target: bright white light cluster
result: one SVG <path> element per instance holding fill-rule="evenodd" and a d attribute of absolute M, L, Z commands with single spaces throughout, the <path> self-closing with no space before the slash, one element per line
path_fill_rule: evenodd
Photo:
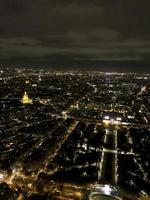
<path fill-rule="evenodd" d="M 102 189 L 102 192 L 103 190 L 104 194 L 109 195 L 110 195 L 110 194 L 112 190 L 109 185 L 105 185 Z"/>
<path fill-rule="evenodd" d="M 109 120 L 110 118 L 110 116 L 104 116 L 105 121 L 106 120 Z"/>

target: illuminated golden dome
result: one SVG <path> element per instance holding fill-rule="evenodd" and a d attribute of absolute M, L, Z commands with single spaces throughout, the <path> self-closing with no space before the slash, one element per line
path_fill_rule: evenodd
<path fill-rule="evenodd" d="M 32 99 L 30 99 L 26 91 L 25 92 L 22 99 L 21 100 L 22 103 L 25 104 L 32 104 Z"/>

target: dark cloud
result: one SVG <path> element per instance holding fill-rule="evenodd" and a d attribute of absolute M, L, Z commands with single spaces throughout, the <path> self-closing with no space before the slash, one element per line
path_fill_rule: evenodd
<path fill-rule="evenodd" d="M 38 59 L 46 59 L 59 56 L 68 56 L 77 59 L 89 58 L 89 60 L 141 60 L 145 61 L 149 60 L 150 48 L 150 28 L 149 24 L 150 18 L 150 11 L 149 13 L 150 2 L 146 0 L 121 0 L 108 0 L 110 1 L 102 0 L 64 0 L 66 1 L 58 0 L 0 0 L 0 59 L 21 58 L 31 59 L 32 57 Z"/>

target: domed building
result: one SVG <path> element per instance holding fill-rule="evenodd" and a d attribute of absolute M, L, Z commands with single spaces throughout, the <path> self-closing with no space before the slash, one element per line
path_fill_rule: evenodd
<path fill-rule="evenodd" d="M 26 91 L 25 92 L 22 99 L 21 98 L 21 103 L 24 104 L 32 104 L 33 103 L 32 99 L 30 99 Z"/>

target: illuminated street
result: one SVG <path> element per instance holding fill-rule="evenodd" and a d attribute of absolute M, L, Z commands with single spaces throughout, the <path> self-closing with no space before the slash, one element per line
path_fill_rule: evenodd
<path fill-rule="evenodd" d="M 117 131 L 115 130 L 106 129 L 105 131 L 106 133 L 104 141 L 104 146 L 102 152 L 102 156 L 100 165 L 99 178 L 99 182 L 104 183 L 115 185 L 117 184 L 117 176 L 118 178 L 117 170 L 118 166 L 117 165 Z"/>

